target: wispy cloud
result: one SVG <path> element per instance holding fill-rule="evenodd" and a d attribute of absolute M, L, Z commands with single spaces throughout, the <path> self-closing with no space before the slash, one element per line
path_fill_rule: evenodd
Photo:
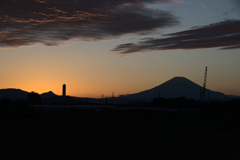
<path fill-rule="evenodd" d="M 172 0 L 173 2 L 180 3 L 185 3 L 183 1 L 179 0 Z"/>
<path fill-rule="evenodd" d="M 161 50 L 192 49 L 215 48 L 217 47 L 221 49 L 235 49 L 240 48 L 240 20 L 228 20 L 201 27 L 195 27 L 189 30 L 174 33 L 165 35 L 167 38 L 158 38 L 154 39 L 152 38 L 144 39 L 137 43 L 128 43 L 119 45 L 115 47 L 112 51 L 118 52 L 122 54 L 127 54 L 137 52 L 145 52 Z"/>
<path fill-rule="evenodd" d="M 163 3 L 178 2 L 182 1 L 170 0 L 16 0 L 0 0 L 0 47 L 14 47 L 39 43 L 50 46 L 59 44 L 70 39 L 92 40 L 109 39 L 118 37 L 122 35 L 131 33 L 138 34 L 148 33 L 156 29 L 174 26 L 179 24 L 178 18 L 168 11 L 164 11 L 147 8 L 146 3 L 162 2 Z"/>
<path fill-rule="evenodd" d="M 233 13 L 235 10 L 239 10 L 236 8 L 234 8 L 226 12 L 223 12 L 224 15 L 228 15 L 229 13 Z"/>
<path fill-rule="evenodd" d="M 201 4 L 202 9 L 203 8 L 206 8 L 206 5 L 205 4 Z"/>

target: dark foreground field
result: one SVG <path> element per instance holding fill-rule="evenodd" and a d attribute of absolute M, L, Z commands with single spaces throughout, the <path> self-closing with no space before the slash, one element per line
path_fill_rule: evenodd
<path fill-rule="evenodd" d="M 111 159 L 190 159 L 240 159 L 240 115 L 234 115 L 206 114 L 180 113 L 163 113 L 159 111 L 118 111 L 114 112 L 106 110 L 104 111 L 74 111 L 52 112 L 38 112 L 36 118 L 13 118 L 1 119 L 0 124 L 0 159 L 59 159 L 94 159 L 98 158 Z"/>

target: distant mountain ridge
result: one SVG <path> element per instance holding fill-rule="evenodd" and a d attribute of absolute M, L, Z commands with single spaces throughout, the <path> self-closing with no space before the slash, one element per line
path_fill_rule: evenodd
<path fill-rule="evenodd" d="M 20 89 L 17 89 L 9 88 L 7 89 L 0 89 L 0 101 L 3 98 L 7 98 L 13 100 L 27 99 L 28 98 L 28 94 L 31 92 L 24 91 Z M 59 96 L 55 94 L 51 91 L 45 93 L 41 94 L 40 94 L 42 98 L 48 98 L 55 97 Z"/>
<path fill-rule="evenodd" d="M 51 91 L 47 92 L 41 94 L 41 98 L 47 98 L 55 97 L 59 96 L 55 94 Z"/>
<path fill-rule="evenodd" d="M 166 98 L 172 98 L 181 97 L 183 96 L 187 98 L 192 99 L 199 100 L 200 98 L 200 91 L 202 90 L 202 86 L 199 85 L 195 83 L 184 77 L 175 77 L 171 79 L 160 85 L 148 90 L 133 94 L 125 96 L 125 98 L 132 99 L 141 99 L 145 98 L 150 99 L 152 100 L 153 98 L 161 96 L 161 97 Z M 231 99 L 230 96 L 228 96 L 222 93 L 209 90 L 210 89 L 206 89 L 206 99 L 208 99 L 208 94 L 210 100 L 227 100 Z"/>
<path fill-rule="evenodd" d="M 7 88 L 9 89 L 0 89 L 0 100 L 3 98 L 7 98 L 13 100 L 26 99 L 28 96 L 28 92 L 26 91 L 24 91 L 20 89 Z"/>
<path fill-rule="evenodd" d="M 171 79 L 162 84 L 151 89 L 147 90 L 137 93 L 119 97 L 114 97 L 114 102 L 119 104 L 123 103 L 127 103 L 130 101 L 151 101 L 155 98 L 160 96 L 164 98 L 170 98 L 183 97 L 183 96 L 189 99 L 193 99 L 198 100 L 200 99 L 200 91 L 202 90 L 202 86 L 199 85 L 195 83 L 184 77 L 175 77 Z M 28 95 L 29 92 L 24 91 L 20 89 L 15 89 L 9 88 L 11 89 L 0 89 L 0 100 L 5 97 L 13 100 L 26 99 L 27 99 Z M 229 100 L 233 98 L 240 98 L 236 96 L 229 96 L 219 92 L 212 91 L 208 89 L 206 89 L 206 99 L 208 99 L 208 94 L 209 96 L 209 100 L 217 100 L 222 101 Z M 43 99 L 58 97 L 60 97 L 51 91 L 40 94 Z M 100 99 L 89 98 L 71 97 L 74 99 L 80 99 L 90 101 L 94 103 L 99 101 Z"/>

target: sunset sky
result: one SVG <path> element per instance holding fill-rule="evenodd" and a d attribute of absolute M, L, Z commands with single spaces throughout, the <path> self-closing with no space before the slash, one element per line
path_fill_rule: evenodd
<path fill-rule="evenodd" d="M 52 91 L 59 96 L 62 92 L 62 85 L 66 83 L 67 95 L 82 97 L 92 97 L 111 96 L 113 91 L 115 96 L 134 93 L 153 88 L 176 76 L 185 77 L 198 84 L 203 86 L 205 67 L 208 66 L 207 87 L 208 89 L 230 95 L 240 95 L 240 0 L 235 0 L 0 0 L 0 89 L 11 88 L 18 88 L 29 92 L 34 91 L 40 93 Z"/>

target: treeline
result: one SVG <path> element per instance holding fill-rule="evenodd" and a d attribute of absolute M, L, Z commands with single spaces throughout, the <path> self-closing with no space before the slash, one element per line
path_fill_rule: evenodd
<path fill-rule="evenodd" d="M 165 99 L 167 98 L 160 97 L 154 98 L 153 101 L 147 103 L 143 103 L 144 106 L 154 107 L 165 108 L 195 108 L 199 107 L 199 103 L 196 100 L 192 99 L 187 99 L 187 98 L 183 96 L 184 97 L 171 98 Z"/>
<path fill-rule="evenodd" d="M 234 99 L 227 101 L 223 102 L 215 101 L 210 101 L 212 102 L 202 104 L 200 108 L 200 111 L 217 112 L 219 113 L 226 112 L 240 112 L 240 98 L 238 99 Z"/>
<path fill-rule="evenodd" d="M 239 112 L 240 114 L 240 98 L 222 102 L 218 101 L 213 101 L 202 103 L 193 99 L 188 99 L 185 97 L 170 98 L 156 97 L 158 98 L 154 98 L 151 102 L 139 102 L 131 103 L 123 105 L 116 105 L 116 107 L 120 106 L 121 107 L 147 107 L 168 108 L 198 108 L 201 110 L 199 111 L 208 112 L 215 112 L 219 113 L 234 112 Z M 38 93 L 34 92 L 30 92 L 27 100 L 20 100 L 14 101 L 7 98 L 4 98 L 0 100 L 0 109 L 1 113 L 0 114 L 6 115 L 11 112 L 17 114 L 30 112 L 29 113 L 34 111 L 34 105 L 41 104 L 41 97 Z M 45 104 L 47 103 L 42 103 Z"/>
<path fill-rule="evenodd" d="M 2 98 L 0 101 L 0 118 L 5 118 L 3 119 L 10 118 L 34 118 L 38 117 L 36 110 L 35 112 L 33 106 L 41 103 L 41 95 L 35 92 L 32 92 L 28 94 L 28 98 L 27 100 L 23 99 L 14 101 L 7 98 Z"/>
<path fill-rule="evenodd" d="M 20 100 L 14 101 L 10 100 L 7 98 L 2 98 L 4 99 L 0 100 L 0 119 L 17 118 L 34 118 L 38 117 L 36 110 L 35 112 L 30 102 L 26 100 Z"/>
<path fill-rule="evenodd" d="M 186 97 L 168 98 L 168 99 L 161 97 L 156 97 L 158 98 L 154 98 L 153 101 L 147 103 L 145 102 L 142 103 L 143 106 L 148 107 L 170 108 L 180 108 L 178 109 L 185 108 L 198 108 L 201 110 L 199 111 L 214 112 L 220 113 L 227 112 L 240 112 L 240 98 L 238 99 L 234 99 L 222 102 L 220 101 L 213 101 L 202 103 L 193 99 L 187 99 Z"/>
<path fill-rule="evenodd" d="M 41 98 L 40 94 L 39 94 L 36 92 L 30 92 L 28 95 L 28 96 L 27 100 L 23 99 L 18 100 L 14 101 L 8 98 L 2 98 L 0 101 L 0 107 L 3 108 L 10 108 L 14 107 L 19 108 L 29 108 L 31 106 L 35 106 L 33 105 L 40 104 L 41 102 Z"/>

